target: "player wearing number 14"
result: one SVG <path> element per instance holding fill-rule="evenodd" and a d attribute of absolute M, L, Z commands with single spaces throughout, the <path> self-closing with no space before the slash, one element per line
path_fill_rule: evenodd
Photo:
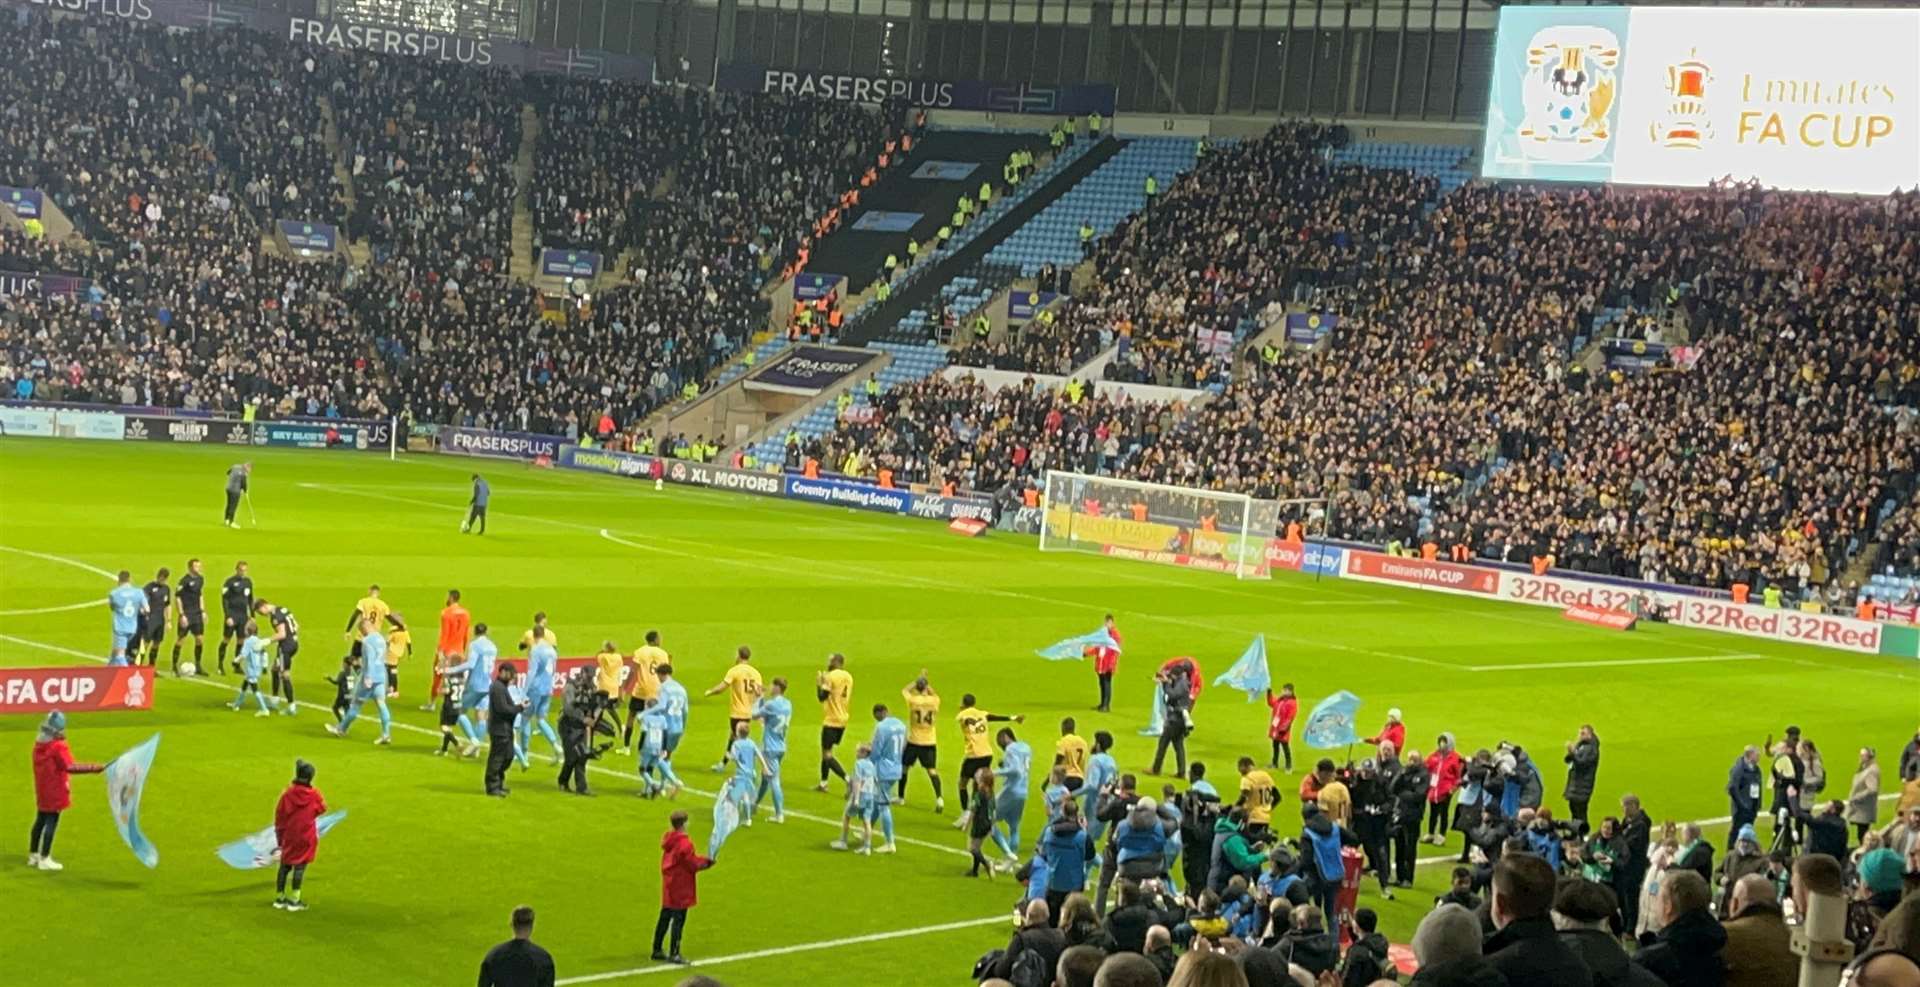
<path fill-rule="evenodd" d="M 904 802 L 907 782 L 906 771 L 918 763 L 926 769 L 935 797 L 935 812 L 945 811 L 941 777 L 937 767 L 937 736 L 935 725 L 940 707 L 940 697 L 931 687 L 926 669 L 922 669 L 915 681 L 901 691 L 909 712 L 902 770 L 898 782 L 897 800 Z"/>

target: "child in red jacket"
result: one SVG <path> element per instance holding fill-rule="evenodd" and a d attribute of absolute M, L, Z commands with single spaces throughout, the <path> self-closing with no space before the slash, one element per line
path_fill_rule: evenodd
<path fill-rule="evenodd" d="M 276 883 L 274 907 L 295 912 L 304 911 L 307 907 L 302 900 L 302 888 L 305 868 L 316 856 L 318 836 L 316 821 L 326 810 L 323 797 L 312 785 L 315 769 L 312 763 L 296 759 L 296 773 L 293 781 L 280 798 L 275 811 L 275 830 L 280 860 Z M 291 877 L 291 894 L 287 892 Z"/>
<path fill-rule="evenodd" d="M 688 911 L 697 904 L 697 873 L 713 866 L 714 860 L 698 853 L 685 830 L 689 815 L 683 810 L 675 810 L 670 817 L 671 829 L 662 837 L 662 904 L 653 937 L 652 959 L 677 964 L 687 964 L 681 953 L 681 942 Z M 671 953 L 662 951 L 671 933 Z"/>
<path fill-rule="evenodd" d="M 51 850 L 61 813 L 70 805 L 69 774 L 103 773 L 105 765 L 74 762 L 65 738 L 66 717 L 60 710 L 50 712 L 40 727 L 32 755 L 32 762 L 36 794 L 37 815 L 32 827 L 28 866 L 45 871 L 60 871 L 64 867 L 52 857 Z"/>

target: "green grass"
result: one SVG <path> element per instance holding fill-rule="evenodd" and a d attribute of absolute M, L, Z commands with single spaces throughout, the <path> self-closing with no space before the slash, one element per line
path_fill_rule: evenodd
<path fill-rule="evenodd" d="M 696 960 L 1006 915 L 1020 891 L 1009 880 L 969 881 L 960 837 L 931 807 L 924 777 L 896 816 L 908 844 L 893 858 L 857 858 L 828 849 L 839 797 L 810 792 L 818 711 L 804 685 L 830 650 L 848 654 L 857 707 L 892 699 L 923 665 L 944 697 L 942 766 L 958 768 L 957 697 L 975 691 L 989 709 L 1028 714 L 1024 738 L 1047 750 L 1062 715 L 1116 734 L 1122 770 L 1145 771 L 1147 670 L 1172 655 L 1197 655 L 1210 676 L 1224 670 L 1256 631 L 1267 634 L 1276 678 L 1295 681 L 1306 704 L 1340 687 L 1364 696 L 1363 723 L 1399 705 L 1421 750 L 1448 729 L 1469 749 L 1509 739 L 1541 752 L 1550 805 L 1560 805 L 1559 747 L 1586 721 L 1604 738 L 1596 813 L 1635 790 L 1659 820 L 1722 816 L 1724 770 L 1740 747 L 1795 721 L 1829 753 L 1830 788 L 1844 789 L 1859 745 L 1895 750 L 1914 728 L 1919 682 L 1912 664 L 1665 627 L 1625 635 L 1573 625 L 1549 611 L 1290 574 L 1262 584 L 1078 555 L 1041 555 L 1032 540 L 998 533 L 968 542 L 929 522 L 484 462 L 495 489 L 493 529 L 484 539 L 458 534 L 468 460 L 254 450 L 257 530 L 219 527 L 220 478 L 233 450 L 0 439 L 0 544 L 137 576 L 202 556 L 212 585 L 244 557 L 262 595 L 293 607 L 306 632 L 298 672 L 303 699 L 327 703 L 347 610 L 373 580 L 431 643 L 432 617 L 450 586 L 508 642 L 543 608 L 570 655 L 610 638 L 629 650 L 656 627 L 696 697 L 744 642 L 765 672 L 795 680 L 797 714 L 785 776 L 791 810 L 814 816 L 740 832 L 702 882 L 685 949 Z M 142 818 L 162 857 L 158 870 L 142 868 L 114 835 L 97 779 L 81 776 L 59 834 L 60 875 L 24 868 L 34 716 L 0 720 L 0 815 L 19 830 L 0 864 L 0 983 L 74 984 L 463 983 L 520 902 L 540 909 L 538 935 L 570 977 L 650 967 L 645 954 L 658 898 L 657 845 L 670 805 L 632 798 L 633 781 L 601 773 L 596 800 L 563 796 L 540 761 L 504 802 L 482 797 L 479 763 L 435 759 L 432 714 L 418 712 L 424 660 L 406 664 L 394 747 L 374 748 L 370 728 L 343 742 L 323 733 L 324 710 L 261 721 L 221 709 L 231 692 L 163 678 L 152 712 L 75 715 L 69 733 L 77 758 L 105 760 L 159 730 L 164 735 Z M 996 923 L 742 960 L 710 969 L 729 984 L 852 983 L 960 984 L 979 953 L 1005 943 L 1006 927 Z M 100 609 L 14 615 L 100 598 L 107 581 L 82 566 L 0 552 L 0 661 L 21 666 L 75 663 L 106 652 L 108 616 Z M 352 811 L 310 868 L 305 915 L 272 911 L 271 871 L 233 872 L 211 854 L 216 845 L 266 824 L 296 756 L 315 761 L 329 806 Z M 1234 757 L 1265 752 L 1265 707 L 1219 689 L 1202 696 L 1192 749 L 1229 791 Z M 1094 715 L 1091 668 L 1035 659 L 1033 648 L 1088 629 L 1111 609 L 1128 638 L 1114 715 Z M 680 767 L 695 787 L 710 787 L 725 724 L 724 698 L 697 699 Z M 1419 887 L 1382 909 L 1389 932 L 1402 941 L 1444 880 L 1445 867 L 1423 867 Z M 1754 659 L 1471 671 L 1475 667 L 1733 656 Z M 696 840 L 704 843 L 709 802 L 687 793 Z M 1278 818 L 1292 820 L 1296 775 Z M 614 982 L 676 979 L 644 972 Z"/>

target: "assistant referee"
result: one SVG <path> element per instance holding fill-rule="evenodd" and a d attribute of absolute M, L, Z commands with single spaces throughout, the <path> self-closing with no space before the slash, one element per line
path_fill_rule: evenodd
<path fill-rule="evenodd" d="M 251 469 L 250 461 L 236 464 L 229 468 L 226 478 L 224 524 L 229 527 L 236 527 L 236 512 L 242 497 L 248 488 L 248 479 Z"/>

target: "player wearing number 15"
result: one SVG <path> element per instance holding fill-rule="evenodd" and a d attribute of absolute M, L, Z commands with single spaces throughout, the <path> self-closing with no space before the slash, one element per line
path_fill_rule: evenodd
<path fill-rule="evenodd" d="M 904 803 L 907 781 L 906 771 L 918 763 L 926 769 L 935 797 L 935 812 L 945 811 L 941 777 L 937 769 L 937 735 L 935 726 L 940 706 L 940 698 L 930 685 L 926 670 L 922 669 L 915 681 L 901 691 L 909 712 L 903 767 L 898 786 L 898 796 Z"/>
<path fill-rule="evenodd" d="M 710 695 L 727 692 L 729 705 L 729 746 L 722 759 L 713 766 L 714 771 L 723 771 L 731 758 L 731 738 L 737 734 L 740 727 L 752 720 L 754 700 L 763 692 L 763 680 L 760 672 L 751 665 L 751 649 L 743 644 L 737 650 L 735 664 L 726 672 L 721 681 L 708 689 L 705 694 Z"/>

